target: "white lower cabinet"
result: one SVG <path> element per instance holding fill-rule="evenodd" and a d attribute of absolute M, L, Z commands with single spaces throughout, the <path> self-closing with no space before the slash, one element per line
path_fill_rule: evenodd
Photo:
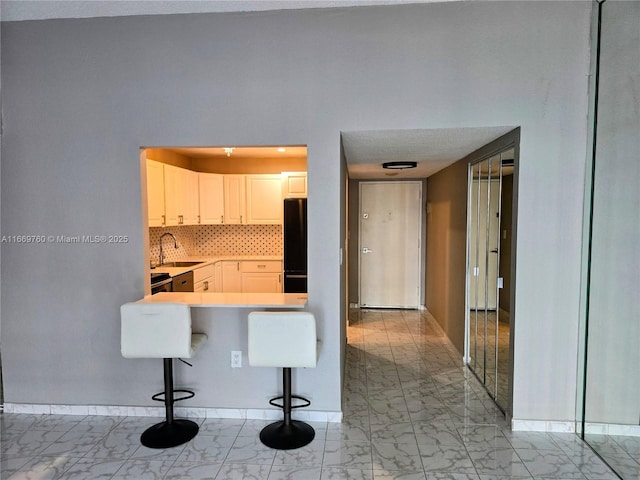
<path fill-rule="evenodd" d="M 221 292 L 223 291 L 222 284 L 223 279 L 222 272 L 222 262 L 216 262 L 214 265 L 214 292 Z"/>
<path fill-rule="evenodd" d="M 242 274 L 242 292 L 278 293 L 281 293 L 281 274 L 261 273 L 251 272 Z"/>
<path fill-rule="evenodd" d="M 267 261 L 226 261 L 222 262 L 222 292 L 228 292 L 257 293 L 282 293 L 282 263 L 279 261 L 269 260 Z"/>
<path fill-rule="evenodd" d="M 282 293 L 282 263 L 279 261 L 270 261 L 245 261 L 241 262 L 242 283 L 242 292 L 248 292 L 273 293 Z"/>
<path fill-rule="evenodd" d="M 234 261 L 226 260 L 216 262 L 193 270 L 194 292 L 204 293 L 209 292 L 238 293 L 282 293 L 282 262 L 274 260 L 258 261 Z"/>
<path fill-rule="evenodd" d="M 197 269 L 193 270 L 194 280 L 194 292 L 198 292 L 202 293 L 207 292 L 215 292 L 215 264 L 211 264 Z"/>
<path fill-rule="evenodd" d="M 222 292 L 227 293 L 242 292 L 242 281 L 240 269 L 240 261 L 222 261 Z"/>

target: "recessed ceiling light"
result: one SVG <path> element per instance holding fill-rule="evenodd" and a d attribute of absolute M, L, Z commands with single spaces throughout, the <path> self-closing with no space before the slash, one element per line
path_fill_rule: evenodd
<path fill-rule="evenodd" d="M 385 169 L 405 169 L 416 168 L 417 164 L 417 162 L 411 161 L 395 161 L 391 162 L 386 162 L 381 165 Z"/>
<path fill-rule="evenodd" d="M 277 151 L 283 153 L 281 152 L 286 152 L 286 148 L 282 147 L 281 147 L 277 149 Z"/>

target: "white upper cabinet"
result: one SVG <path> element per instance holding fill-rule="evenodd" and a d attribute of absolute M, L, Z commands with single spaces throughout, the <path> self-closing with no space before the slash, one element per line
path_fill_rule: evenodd
<path fill-rule="evenodd" d="M 182 173 L 182 169 L 168 165 L 164 165 L 164 178 L 165 200 L 165 225 L 170 226 L 178 225 L 183 223 L 180 217 L 186 203 L 185 198 L 185 179 Z"/>
<path fill-rule="evenodd" d="M 237 175 L 224 175 L 224 224 L 242 224 L 246 223 L 245 179 L 245 175 Z"/>
<path fill-rule="evenodd" d="M 201 223 L 200 219 L 199 196 L 199 178 L 198 173 L 190 170 L 186 170 L 186 208 L 184 216 L 184 224 L 191 225 L 195 225 Z"/>
<path fill-rule="evenodd" d="M 147 191 L 148 213 L 148 221 L 150 227 L 165 226 L 165 204 L 164 181 L 164 164 L 148 159 L 147 158 L 146 163 Z"/>
<path fill-rule="evenodd" d="M 194 200 L 194 195 L 198 195 L 197 182 L 197 176 L 193 176 L 194 172 L 181 168 L 170 165 L 164 165 L 165 210 L 166 220 L 165 225 L 169 226 L 180 225 L 188 225 L 198 223 L 197 201 Z"/>
<path fill-rule="evenodd" d="M 199 187 L 199 198 L 200 224 L 220 224 L 224 223 L 224 178 L 222 174 L 204 173 L 198 173 Z"/>
<path fill-rule="evenodd" d="M 150 227 L 207 224 L 282 224 L 282 177 L 278 174 L 257 174 L 253 175 L 201 173 L 147 159 L 147 185 L 148 219 Z"/>
<path fill-rule="evenodd" d="M 246 223 L 251 224 L 282 224 L 283 206 L 281 192 L 281 175 L 266 175 L 246 175 Z"/>
<path fill-rule="evenodd" d="M 281 178 L 282 182 L 282 194 L 283 198 L 307 198 L 307 172 L 282 172 Z"/>

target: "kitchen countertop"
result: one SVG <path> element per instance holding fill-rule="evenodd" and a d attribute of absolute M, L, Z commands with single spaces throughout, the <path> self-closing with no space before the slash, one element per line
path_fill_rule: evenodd
<path fill-rule="evenodd" d="M 147 303 L 179 303 L 186 304 L 192 307 L 212 307 L 235 308 L 269 308 L 300 309 L 305 308 L 307 301 L 307 295 L 298 293 L 215 293 L 209 292 L 205 293 L 185 292 L 162 292 L 157 294 L 144 297 L 138 302 Z"/>
<path fill-rule="evenodd" d="M 219 261 L 281 261 L 283 260 L 282 256 L 266 256 L 246 255 L 244 256 L 230 256 L 208 257 L 191 257 L 181 258 L 175 261 L 202 262 L 196 265 L 187 267 L 174 267 L 158 266 L 149 270 L 153 273 L 167 273 L 172 277 L 215 263 Z"/>

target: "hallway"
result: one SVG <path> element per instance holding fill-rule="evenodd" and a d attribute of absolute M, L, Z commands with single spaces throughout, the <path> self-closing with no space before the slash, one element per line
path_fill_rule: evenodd
<path fill-rule="evenodd" d="M 345 402 L 343 423 L 313 423 L 317 436 L 311 444 L 298 450 L 276 451 L 263 446 L 256 436 L 267 421 L 232 419 L 200 419 L 201 429 L 197 437 L 186 445 L 166 450 L 151 450 L 139 444 L 139 433 L 156 420 L 144 417 L 119 417 L 1 414 L 0 419 L 2 438 L 0 478 L 14 480 L 37 479 L 89 480 L 93 479 L 130 480 L 203 480 L 207 479 L 298 480 L 469 480 L 552 479 L 615 480 L 616 476 L 574 434 L 510 433 L 504 418 L 472 374 L 461 365 L 460 355 L 452 346 L 428 312 L 410 311 L 352 310 L 348 335 Z"/>
<path fill-rule="evenodd" d="M 341 430 L 343 466 L 364 470 L 372 468 L 375 479 L 434 480 L 579 479 L 605 480 L 617 478 L 601 460 L 574 434 L 552 434 L 533 432 L 511 432 L 504 417 L 477 380 L 461 363 L 461 356 L 448 341 L 431 315 L 427 311 L 392 310 L 351 310 L 348 333 L 347 374 L 343 424 L 330 428 Z M 372 478 L 365 475 L 339 478 Z"/>

